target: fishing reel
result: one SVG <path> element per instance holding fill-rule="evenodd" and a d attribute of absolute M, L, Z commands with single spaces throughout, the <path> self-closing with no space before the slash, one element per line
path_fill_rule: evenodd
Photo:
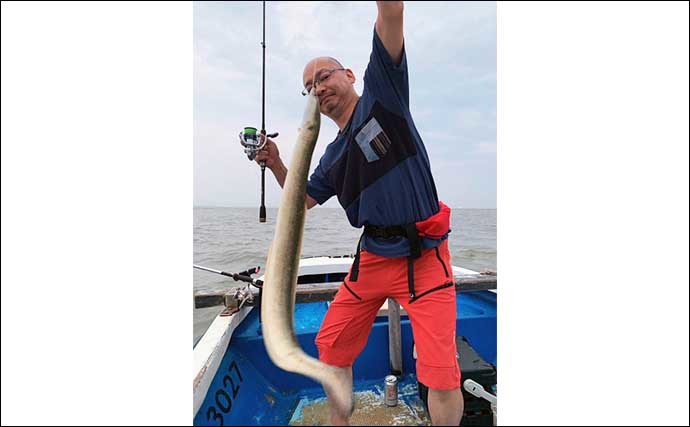
<path fill-rule="evenodd" d="M 255 159 L 258 153 L 265 145 L 267 140 L 266 138 L 274 138 L 279 135 L 277 132 L 267 135 L 263 142 L 261 141 L 261 137 L 256 128 L 252 127 L 245 127 L 243 131 L 239 133 L 240 144 L 244 147 L 244 151 L 250 161 Z"/>
<path fill-rule="evenodd" d="M 259 152 L 265 145 L 269 137 L 270 138 L 274 138 L 278 136 L 278 132 L 266 135 L 265 130 L 263 130 L 259 133 L 257 133 L 257 129 L 253 127 L 245 127 L 243 131 L 239 133 L 240 144 L 244 147 L 244 151 L 250 161 L 254 160 Z M 261 171 L 261 203 L 259 215 L 259 221 L 263 223 L 266 222 L 265 191 L 265 174 L 266 164 L 262 160 L 260 163 Z M 266 138 L 260 138 L 263 134 Z"/>

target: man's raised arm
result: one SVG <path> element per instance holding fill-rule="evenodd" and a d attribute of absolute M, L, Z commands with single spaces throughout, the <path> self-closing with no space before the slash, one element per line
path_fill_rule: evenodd
<path fill-rule="evenodd" d="M 391 57 L 395 65 L 399 65 L 402 58 L 403 46 L 403 11 L 404 7 L 402 1 L 377 1 L 378 13 L 376 24 L 376 31 L 384 46 Z"/>

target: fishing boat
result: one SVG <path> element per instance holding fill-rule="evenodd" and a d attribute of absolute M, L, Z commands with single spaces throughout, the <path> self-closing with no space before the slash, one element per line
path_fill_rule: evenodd
<path fill-rule="evenodd" d="M 264 276 L 255 279 L 247 278 L 257 270 L 252 270 L 239 274 L 223 274 L 250 282 L 221 293 L 195 294 L 195 307 L 200 308 L 225 304 L 225 309 L 216 317 L 194 348 L 193 425 L 326 425 L 329 421 L 325 397 L 322 386 L 308 377 L 284 371 L 273 364 L 264 345 L 260 312 L 261 290 L 255 286 Z M 355 409 L 351 419 L 351 425 L 431 425 L 425 405 L 426 387 L 417 381 L 415 373 L 415 350 L 410 322 L 406 314 L 395 301 L 389 299 L 381 308 L 372 328 L 367 344 L 353 366 L 353 388 L 355 395 Z M 461 425 L 495 425 L 497 352 L 496 345 L 496 275 L 492 272 L 479 272 L 453 266 L 456 290 L 458 347 L 465 400 L 465 411 Z M 307 354 L 318 357 L 314 340 L 330 303 L 354 261 L 352 256 L 300 258 L 294 318 L 294 329 L 297 340 Z M 392 373 L 396 378 L 394 402 L 390 403 L 390 390 L 383 380 Z"/>

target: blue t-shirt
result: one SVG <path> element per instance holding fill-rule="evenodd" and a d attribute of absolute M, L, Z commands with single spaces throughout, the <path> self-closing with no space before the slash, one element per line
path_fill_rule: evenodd
<path fill-rule="evenodd" d="M 307 193 L 321 205 L 335 194 L 353 227 L 359 228 L 365 225 L 388 226 L 409 224 L 426 219 L 439 211 L 437 193 L 425 147 L 415 127 L 409 109 L 409 92 L 407 63 L 404 48 L 400 65 L 395 65 L 374 29 L 372 54 L 364 76 L 364 89 L 348 124 L 327 147 L 307 185 Z M 389 257 L 409 256 L 409 244 L 406 238 L 400 237 L 385 239 L 365 236 L 361 248 L 379 255 Z M 422 244 L 424 248 L 436 247 L 446 236 L 439 240 L 423 239 Z"/>

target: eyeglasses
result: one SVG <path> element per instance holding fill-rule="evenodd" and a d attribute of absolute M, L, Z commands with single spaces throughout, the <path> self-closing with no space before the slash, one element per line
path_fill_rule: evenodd
<path fill-rule="evenodd" d="M 314 85 L 315 86 L 319 84 L 319 83 L 327 81 L 333 72 L 343 70 L 346 68 L 335 68 L 333 69 L 322 70 L 317 76 L 313 84 L 309 84 L 304 87 L 306 88 L 302 90 L 301 94 L 304 96 L 308 95 Z"/>

